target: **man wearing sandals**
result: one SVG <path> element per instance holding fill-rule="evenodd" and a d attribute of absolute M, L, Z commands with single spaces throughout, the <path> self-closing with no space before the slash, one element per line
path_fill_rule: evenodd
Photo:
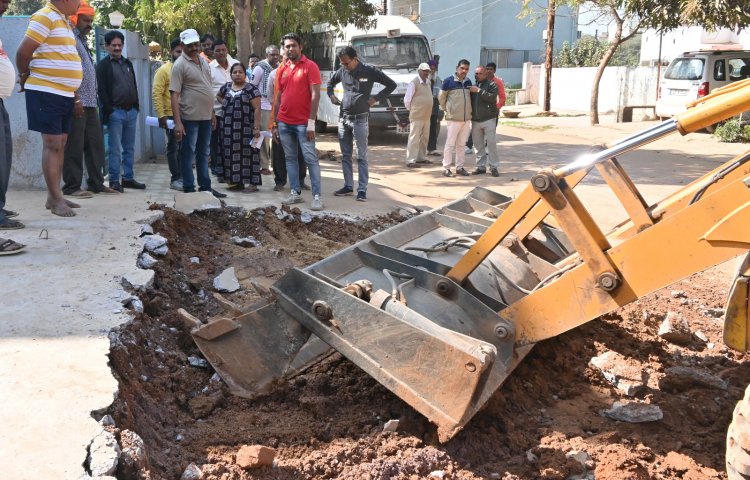
<path fill-rule="evenodd" d="M 7 54 L 3 49 L 2 39 L 0 39 L 0 230 L 7 230 L 23 228 L 24 224 L 10 218 L 18 214 L 5 209 L 6 194 L 8 188 L 12 157 L 12 140 L 8 113 L 4 105 L 4 99 L 10 96 L 15 84 L 15 70 Z M 19 252 L 25 247 L 9 239 L 0 237 L 0 255 L 6 255 Z M 11 0 L 0 0 L 0 17 L 4 14 Z"/>
<path fill-rule="evenodd" d="M 52 0 L 32 16 L 24 38 L 18 48 L 16 56 L 20 87 L 19 91 L 26 91 L 26 106 L 28 121 L 28 129 L 41 133 L 43 142 L 42 167 L 48 193 L 46 206 L 53 214 L 64 217 L 76 216 L 73 209 L 81 206 L 65 199 L 60 185 L 61 181 L 65 145 L 71 126 L 76 93 L 82 79 L 81 57 L 77 54 L 75 37 L 66 17 L 77 12 L 81 0 Z M 50 63 L 56 68 L 49 68 Z"/>

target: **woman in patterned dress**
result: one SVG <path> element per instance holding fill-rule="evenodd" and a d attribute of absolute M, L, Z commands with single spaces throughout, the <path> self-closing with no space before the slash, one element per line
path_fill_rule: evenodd
<path fill-rule="evenodd" d="M 261 118 L 260 103 L 260 93 L 257 87 L 247 81 L 244 64 L 236 63 L 230 69 L 231 82 L 226 83 L 219 91 L 217 97 L 222 104 L 222 114 L 219 119 L 221 157 L 217 170 L 218 181 L 228 183 L 228 190 L 255 192 L 261 184 L 260 151 L 250 144 L 259 138 Z"/>

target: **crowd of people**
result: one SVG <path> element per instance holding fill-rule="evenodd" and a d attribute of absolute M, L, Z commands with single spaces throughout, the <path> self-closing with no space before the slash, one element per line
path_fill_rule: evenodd
<path fill-rule="evenodd" d="M 165 131 L 171 188 L 186 193 L 206 191 L 221 199 L 227 196 L 212 186 L 211 173 L 231 191 L 257 192 L 264 176 L 273 175 L 276 191 L 290 190 L 281 203 L 289 205 L 304 202 L 302 191 L 312 188 L 311 210 L 323 210 L 320 167 L 315 146 L 315 122 L 320 99 L 321 75 L 318 66 L 304 55 L 302 37 L 292 32 L 281 38 L 281 49 L 273 44 L 265 50 L 265 59 L 251 53 L 247 66 L 230 56 L 226 42 L 205 33 L 201 38 L 195 29 L 185 29 L 170 45 L 170 59 L 157 70 L 153 83 L 152 97 L 159 124 Z M 85 0 L 51 0 L 32 16 L 15 58 L 20 92 L 25 92 L 28 128 L 41 134 L 43 146 L 42 165 L 47 191 L 46 209 L 57 216 L 72 217 L 80 204 L 72 200 L 124 193 L 124 189 L 146 189 L 146 185 L 135 179 L 134 164 L 136 126 L 140 112 L 138 84 L 133 63 L 122 54 L 126 36 L 114 29 L 103 35 L 108 55 L 96 64 L 87 43 L 96 12 Z M 441 81 L 437 75 L 438 56 L 420 65 L 416 76 L 408 85 L 404 103 L 409 112 L 410 128 L 406 157 L 408 168 L 432 162 L 426 157 L 437 154 L 437 128 L 444 114 L 448 133 L 443 153 L 443 175 L 452 177 L 451 167 L 455 161 L 455 175 L 467 176 L 464 145 L 477 148 L 476 174 L 490 173 L 499 176 L 495 133 L 499 109 L 506 100 L 502 81 L 494 76 L 494 64 L 475 69 L 475 84 L 468 79 L 469 61 L 459 60 L 455 74 Z M 336 52 L 341 66 L 330 78 L 326 91 L 332 103 L 340 108 L 338 131 L 344 183 L 333 195 L 354 195 L 353 162 L 355 142 L 358 168 L 357 201 L 367 200 L 369 113 L 372 106 L 387 98 L 396 88 L 396 83 L 380 70 L 359 61 L 356 49 L 346 46 Z M 12 154 L 9 119 L 2 100 L 10 95 L 16 82 L 15 70 L 0 41 L 0 194 L 0 231 L 24 227 L 5 206 Z M 0 237 L 0 254 L 19 253 L 25 246 Z M 106 154 L 101 126 L 105 125 L 110 136 Z M 0 0 L 0 16 L 7 8 L 11 0 Z M 344 90 L 340 100 L 333 91 L 340 82 Z M 376 95 L 371 95 L 375 82 L 384 86 Z M 84 166 L 87 173 L 86 190 L 82 189 Z M 109 185 L 105 185 L 105 159 Z M 304 184 L 308 174 L 311 186 Z"/>

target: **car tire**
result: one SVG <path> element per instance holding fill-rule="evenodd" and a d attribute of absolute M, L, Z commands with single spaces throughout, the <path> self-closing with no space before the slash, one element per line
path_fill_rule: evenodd
<path fill-rule="evenodd" d="M 748 386 L 743 399 L 739 401 L 734 410 L 732 421 L 728 429 L 726 445 L 726 465 L 727 475 L 729 480 L 747 480 L 750 476 L 750 386 Z"/>
<path fill-rule="evenodd" d="M 315 124 L 315 132 L 318 133 L 325 133 L 327 130 L 327 123 L 316 119 Z"/>

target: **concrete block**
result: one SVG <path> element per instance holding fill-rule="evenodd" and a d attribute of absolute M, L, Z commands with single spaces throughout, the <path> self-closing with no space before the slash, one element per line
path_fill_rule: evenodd
<path fill-rule="evenodd" d="M 686 319 L 676 312 L 669 311 L 660 326 L 658 333 L 658 336 L 669 342 L 679 345 L 686 345 L 690 343 L 692 339 L 692 333 L 689 325 Z"/>
<path fill-rule="evenodd" d="M 234 267 L 231 267 L 224 270 L 219 276 L 215 277 L 213 284 L 215 289 L 220 292 L 234 292 L 240 289 L 240 285 L 235 273 Z"/>
<path fill-rule="evenodd" d="M 658 421 L 663 418 L 663 411 L 656 405 L 647 404 L 636 402 L 625 402 L 615 401 L 611 408 L 601 412 L 602 415 L 613 420 L 629 423 L 640 423 Z"/>
<path fill-rule="evenodd" d="M 155 272 L 151 270 L 138 269 L 127 273 L 123 275 L 121 283 L 125 288 L 132 288 L 136 290 L 145 290 L 153 286 Z"/>
<path fill-rule="evenodd" d="M 93 477 L 102 476 L 113 475 L 117 468 L 121 450 L 114 435 L 110 432 L 106 430 L 101 430 L 93 439 L 89 448 L 89 454 L 87 459 L 91 473 Z"/>

